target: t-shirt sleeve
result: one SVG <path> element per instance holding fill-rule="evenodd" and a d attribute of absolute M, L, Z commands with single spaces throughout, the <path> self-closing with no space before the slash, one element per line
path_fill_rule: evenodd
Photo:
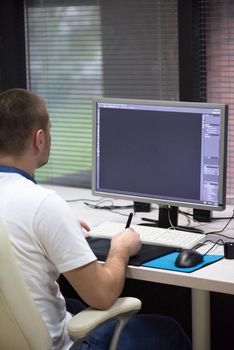
<path fill-rule="evenodd" d="M 61 273 L 89 264 L 97 259 L 88 244 L 85 238 L 80 225 L 72 210 L 64 200 L 55 193 L 52 193 L 46 197 L 40 206 L 35 217 L 34 224 L 34 231 L 36 229 L 38 241 L 47 257 L 57 268 L 60 273 Z"/>

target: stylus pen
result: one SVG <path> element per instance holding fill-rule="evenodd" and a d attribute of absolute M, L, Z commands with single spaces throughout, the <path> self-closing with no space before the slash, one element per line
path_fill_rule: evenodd
<path fill-rule="evenodd" d="M 125 229 L 129 228 L 132 220 L 133 214 L 132 212 L 131 212 L 128 217 L 128 219 L 126 224 Z"/>
<path fill-rule="evenodd" d="M 141 220 L 150 222 L 155 223 L 158 221 L 153 219 L 147 218 L 142 217 Z"/>

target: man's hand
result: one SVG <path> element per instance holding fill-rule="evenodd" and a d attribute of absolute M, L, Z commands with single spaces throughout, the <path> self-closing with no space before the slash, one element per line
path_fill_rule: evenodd
<path fill-rule="evenodd" d="M 125 250 L 128 258 L 137 254 L 140 249 L 142 244 L 140 240 L 139 235 L 134 229 L 130 228 L 129 228 L 117 234 L 112 238 L 111 245 L 111 250 L 120 251 Z"/>
<path fill-rule="evenodd" d="M 88 224 L 84 221 L 80 219 L 79 218 L 79 222 L 83 232 L 85 236 L 88 236 L 88 232 L 90 231 L 90 228 Z"/>

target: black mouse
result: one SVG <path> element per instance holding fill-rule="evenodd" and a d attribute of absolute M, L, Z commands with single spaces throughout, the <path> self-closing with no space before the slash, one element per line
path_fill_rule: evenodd
<path fill-rule="evenodd" d="M 175 264 L 177 267 L 184 268 L 193 267 L 197 265 L 203 261 L 203 255 L 196 251 L 197 250 L 189 249 L 184 249 L 182 250 L 181 250 L 176 259 Z"/>

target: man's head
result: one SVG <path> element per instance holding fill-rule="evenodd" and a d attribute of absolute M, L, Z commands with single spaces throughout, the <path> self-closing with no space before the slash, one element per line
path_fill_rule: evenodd
<path fill-rule="evenodd" d="M 20 157 L 30 150 L 35 157 L 37 167 L 44 165 L 48 160 L 50 148 L 50 124 L 49 117 L 45 103 L 39 96 L 32 92 L 22 89 L 11 89 L 0 94 L 0 156 L 3 157 L 9 156 L 14 158 Z"/>

